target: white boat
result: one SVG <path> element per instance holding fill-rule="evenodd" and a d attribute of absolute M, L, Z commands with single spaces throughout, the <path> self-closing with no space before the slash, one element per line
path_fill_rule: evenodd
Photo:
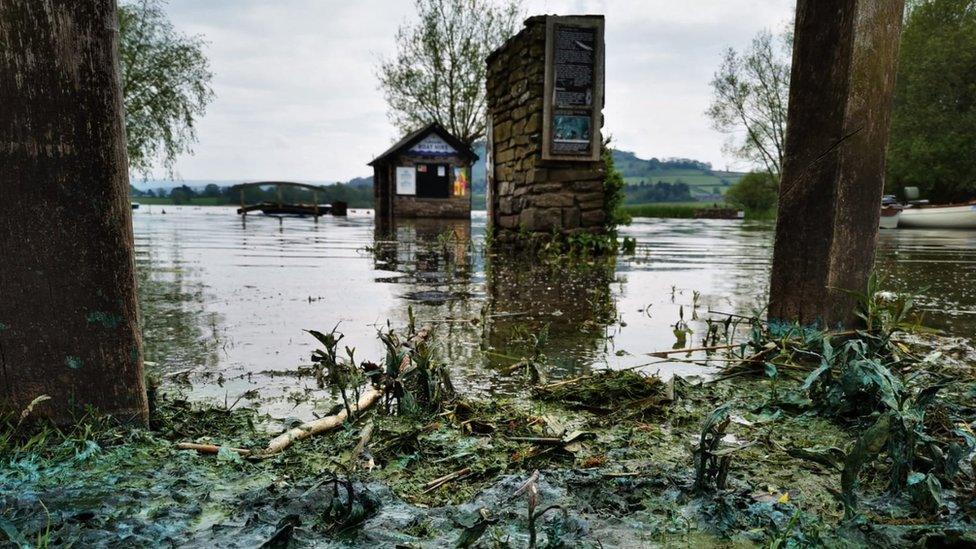
<path fill-rule="evenodd" d="M 898 228 L 929 228 L 952 229 L 976 229 L 976 201 L 968 204 L 963 204 L 939 206 L 914 206 L 904 209 L 898 219 Z"/>
<path fill-rule="evenodd" d="M 885 229 L 896 229 L 899 225 L 899 220 L 903 210 L 903 208 L 899 206 L 890 206 L 886 205 L 881 207 L 880 228 Z"/>

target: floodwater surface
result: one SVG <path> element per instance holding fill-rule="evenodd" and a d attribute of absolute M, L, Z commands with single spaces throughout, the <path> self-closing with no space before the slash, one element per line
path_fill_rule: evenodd
<path fill-rule="evenodd" d="M 602 368 L 639 367 L 665 375 L 712 374 L 716 365 L 686 361 L 683 354 L 666 361 L 647 354 L 675 346 L 674 325 L 683 319 L 692 331 L 685 346 L 699 346 L 708 330 L 707 319 L 722 322 L 730 314 L 751 316 L 765 305 L 773 236 L 771 223 L 730 220 L 638 219 L 620 234 L 637 239 L 637 252 L 605 261 L 568 260 L 547 263 L 528 256 L 484 253 L 485 216 L 478 211 L 470 221 L 403 221 L 391 230 L 377 231 L 371 211 L 351 211 L 347 218 L 278 218 L 252 215 L 243 220 L 232 207 L 144 207 L 133 212 L 147 360 L 150 370 L 193 398 L 256 406 L 278 417 L 308 418 L 325 412 L 336 402 L 327 389 L 318 388 L 314 376 L 300 375 L 317 343 L 305 330 L 329 331 L 335 327 L 345 336 L 340 345 L 354 348 L 358 360 L 380 361 L 383 351 L 376 332 L 388 326 L 403 328 L 412 310 L 419 324 L 436 326 L 440 357 L 450 365 L 456 387 L 469 392 L 508 393 L 529 381 L 511 367 L 523 358 L 543 353 L 551 377 L 562 377 Z M 970 338 L 976 329 L 976 232 L 894 230 L 881 232 L 877 264 L 883 288 L 911 293 L 925 313 L 927 325 Z"/>

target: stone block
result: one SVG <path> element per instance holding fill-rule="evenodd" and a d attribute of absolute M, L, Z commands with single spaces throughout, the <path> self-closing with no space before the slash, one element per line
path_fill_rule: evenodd
<path fill-rule="evenodd" d="M 604 211 L 601 209 L 599 210 L 595 210 L 585 211 L 581 213 L 581 226 L 588 227 L 600 226 L 605 222 L 606 216 Z"/>
<path fill-rule="evenodd" d="M 604 199 L 604 192 L 595 192 L 593 193 L 577 194 L 577 198 L 581 203 L 586 202 L 590 202 L 597 201 L 602 203 Z"/>
<path fill-rule="evenodd" d="M 512 129 L 513 125 L 511 121 L 504 121 L 499 123 L 495 123 L 494 130 L 494 139 L 495 143 L 498 143 L 506 141 L 510 139 L 512 135 Z"/>
<path fill-rule="evenodd" d="M 574 204 L 574 199 L 572 195 L 552 192 L 542 194 L 536 194 L 531 196 L 530 201 L 531 205 L 540 208 L 571 208 Z"/>
<path fill-rule="evenodd" d="M 519 225 L 526 230 L 536 232 L 546 232 L 562 229 L 562 213 L 560 208 L 527 208 L 520 213 L 519 218 Z"/>
<path fill-rule="evenodd" d="M 499 224 L 502 228 L 507 229 L 513 230 L 518 228 L 519 220 L 519 215 L 502 215 L 498 217 Z"/>
<path fill-rule="evenodd" d="M 505 196 L 500 198 L 498 202 L 499 206 L 499 212 L 502 214 L 510 214 L 515 213 L 513 206 L 513 198 L 509 196 Z"/>
<path fill-rule="evenodd" d="M 531 188 L 531 192 L 535 194 L 542 194 L 544 193 L 548 194 L 561 192 L 563 188 L 562 184 L 558 183 L 550 183 L 546 182 L 548 183 L 534 184 Z"/>
<path fill-rule="evenodd" d="M 518 145 L 518 138 L 524 135 L 524 131 L 526 124 L 526 122 L 523 118 L 513 124 L 512 129 L 513 142 Z"/>
<path fill-rule="evenodd" d="M 603 187 L 603 181 L 579 181 L 571 183 L 571 187 L 572 189 L 579 192 L 591 192 L 602 191 Z"/>
<path fill-rule="evenodd" d="M 580 228 L 581 220 L 581 213 L 579 208 L 575 207 L 571 207 L 562 209 L 562 216 L 563 230 Z"/>
<path fill-rule="evenodd" d="M 590 169 L 561 169 L 558 168 L 550 170 L 550 180 L 555 181 L 599 181 L 603 179 L 603 175 Z"/>
<path fill-rule="evenodd" d="M 508 181 L 512 180 L 514 175 L 513 170 L 508 164 L 496 167 L 495 172 L 495 176 L 498 180 L 503 181 Z"/>
<path fill-rule="evenodd" d="M 591 201 L 582 201 L 578 202 L 579 207 L 583 210 L 595 210 L 597 209 L 602 210 L 604 206 L 604 201 L 602 197 L 600 199 Z"/>
<path fill-rule="evenodd" d="M 512 161 L 515 158 L 516 150 L 511 148 L 506 150 L 500 151 L 501 152 L 496 151 L 495 158 L 495 163 L 503 163 Z"/>
<path fill-rule="evenodd" d="M 548 177 L 549 173 L 547 169 L 534 169 L 529 172 L 527 179 L 533 183 L 540 182 L 544 182 L 548 181 Z"/>

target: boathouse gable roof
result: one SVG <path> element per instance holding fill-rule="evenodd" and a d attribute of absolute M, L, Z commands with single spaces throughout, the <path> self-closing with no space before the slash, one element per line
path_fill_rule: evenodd
<path fill-rule="evenodd" d="M 402 139 L 372 161 L 367 165 L 372 166 L 391 163 L 396 157 L 405 154 L 414 154 L 418 156 L 445 156 L 434 152 L 426 152 L 422 150 L 414 150 L 414 148 L 423 143 L 437 144 L 438 139 L 455 151 L 451 156 L 458 156 L 471 162 L 478 160 L 478 156 L 474 152 L 471 147 L 467 145 L 454 136 L 439 124 L 435 122 L 408 134 Z"/>

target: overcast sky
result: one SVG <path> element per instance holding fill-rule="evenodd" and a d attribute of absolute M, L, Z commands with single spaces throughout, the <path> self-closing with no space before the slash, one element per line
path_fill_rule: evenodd
<path fill-rule="evenodd" d="M 182 157 L 176 167 L 182 179 L 256 180 L 260 179 L 341 180 L 371 174 L 365 164 L 399 137 L 386 117 L 386 107 L 373 75 L 377 58 L 392 54 L 395 28 L 413 16 L 413 0 L 172 0 L 165 6 L 178 30 L 206 37 L 216 97 L 199 125 L 195 154 Z M 526 15 L 600 13 L 606 15 L 606 127 L 618 148 L 635 151 L 640 157 L 686 157 L 711 162 L 717 167 L 743 167 L 721 153 L 725 137 L 714 131 L 703 114 L 710 100 L 708 84 L 726 46 L 744 47 L 761 28 L 779 29 L 791 18 L 796 0 L 525 0 Z"/>

